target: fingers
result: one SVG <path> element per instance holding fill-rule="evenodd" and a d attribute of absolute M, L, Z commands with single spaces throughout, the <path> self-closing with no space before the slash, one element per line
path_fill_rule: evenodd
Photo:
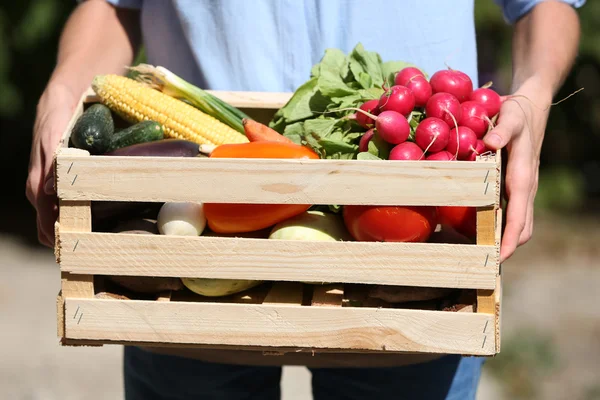
<path fill-rule="evenodd" d="M 498 125 L 485 135 L 483 139 L 485 145 L 492 150 L 498 150 L 506 146 L 514 137 L 522 131 L 523 127 L 523 122 L 519 114 L 511 113 L 510 115 L 506 108 L 503 108 L 500 113 L 498 121 Z"/>
<path fill-rule="evenodd" d="M 519 187 L 514 190 L 509 197 L 506 214 L 507 218 L 505 230 L 503 235 L 500 256 L 500 262 L 502 263 L 512 256 L 519 244 L 521 237 L 526 225 L 529 201 L 529 188 Z"/>
<path fill-rule="evenodd" d="M 537 172 L 536 172 L 532 188 L 529 197 L 527 213 L 527 217 L 524 230 L 523 230 L 519 239 L 519 247 L 525 244 L 532 238 L 534 223 L 533 225 L 534 217 L 534 209 L 535 197 L 537 192 L 538 186 L 538 176 Z"/>

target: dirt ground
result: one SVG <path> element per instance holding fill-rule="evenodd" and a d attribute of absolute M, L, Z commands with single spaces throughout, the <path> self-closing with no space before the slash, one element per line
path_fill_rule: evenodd
<path fill-rule="evenodd" d="M 538 222 L 534 239 L 503 265 L 504 287 L 504 302 L 502 326 L 503 343 L 501 355 L 487 362 L 477 400 L 530 399 L 556 400 L 560 399 L 589 400 L 600 399 L 600 307 L 600 294 L 597 288 L 600 281 L 600 222 L 588 220 L 562 220 L 543 219 Z M 60 348 L 56 337 L 55 300 L 59 286 L 59 272 L 51 250 L 33 250 L 6 236 L 0 238 L 0 356 L 0 399 L 31 400 L 79 400 L 122 399 L 121 348 L 106 346 L 102 348 Z M 285 368 L 282 386 L 283 400 L 310 400 L 310 375 L 303 367 Z"/>

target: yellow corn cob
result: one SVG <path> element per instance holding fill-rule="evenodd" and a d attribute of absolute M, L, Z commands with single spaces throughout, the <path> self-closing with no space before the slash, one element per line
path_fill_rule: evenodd
<path fill-rule="evenodd" d="M 226 143 L 242 143 L 250 141 L 244 135 L 213 117 L 184 102 L 127 77 L 109 74 L 96 76 L 93 81 L 92 88 L 106 106 L 126 120 L 133 123 L 145 120 L 153 120 L 163 125 L 165 137 L 178 138 L 187 140 L 202 144 L 220 145 Z"/>

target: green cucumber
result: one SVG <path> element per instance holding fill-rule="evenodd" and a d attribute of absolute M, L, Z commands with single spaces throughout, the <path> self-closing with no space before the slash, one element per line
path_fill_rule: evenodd
<path fill-rule="evenodd" d="M 77 120 L 71 132 L 70 138 L 74 147 L 86 150 L 92 154 L 101 154 L 105 152 L 109 145 L 109 138 L 114 134 L 114 121 L 110 109 L 101 103 L 97 103 L 90 106 Z"/>
<path fill-rule="evenodd" d="M 157 122 L 149 120 L 145 120 L 137 123 L 122 130 L 115 132 L 109 139 L 108 147 L 106 151 L 110 152 L 118 149 L 136 144 L 150 142 L 163 139 L 164 137 L 164 132 L 161 124 Z"/>

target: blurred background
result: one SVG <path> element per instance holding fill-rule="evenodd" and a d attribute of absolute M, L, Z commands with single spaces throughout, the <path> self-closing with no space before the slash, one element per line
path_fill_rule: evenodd
<path fill-rule="evenodd" d="M 504 299 L 501 354 L 486 363 L 479 398 L 486 399 L 600 400 L 600 296 L 596 285 L 600 284 L 600 155 L 600 1 L 589 0 L 579 11 L 583 30 L 579 58 L 556 100 L 561 99 L 583 87 L 583 92 L 552 108 L 542 154 L 539 189 L 536 201 L 535 232 L 532 240 L 503 265 Z M 61 29 L 75 2 L 56 0 L 22 0 L 13 2 L 3 1 L 0 7 L 0 147 L 3 151 L 5 195 L 1 197 L 5 212 L 0 222 L 0 320 L 7 321 L 0 332 L 0 399 L 121 399 L 121 348 L 59 348 L 55 332 L 55 298 L 59 289 L 59 275 L 52 251 L 37 243 L 35 212 L 24 197 L 32 129 L 37 101 L 53 68 Z M 511 69 L 511 32 L 492 0 L 477 0 L 476 5 L 480 82 L 494 81 L 495 88 L 504 95 L 508 92 Z M 284 399 L 310 399 L 308 384 L 310 376 L 301 368 L 288 368 L 284 374 Z"/>

